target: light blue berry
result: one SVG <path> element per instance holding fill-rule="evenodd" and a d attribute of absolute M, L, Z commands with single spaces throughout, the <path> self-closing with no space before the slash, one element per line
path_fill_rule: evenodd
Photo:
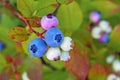
<path fill-rule="evenodd" d="M 38 58 L 43 56 L 47 50 L 47 46 L 45 42 L 45 41 L 40 38 L 36 38 L 34 39 L 29 43 L 28 48 L 29 51 L 32 56 L 37 57 L 38 57 Z"/>
<path fill-rule="evenodd" d="M 56 47 L 60 46 L 63 41 L 64 37 L 62 32 L 60 32 L 62 31 L 57 28 L 52 28 L 48 30 L 45 35 L 45 42 L 46 42 L 48 46 L 55 47 Z"/>

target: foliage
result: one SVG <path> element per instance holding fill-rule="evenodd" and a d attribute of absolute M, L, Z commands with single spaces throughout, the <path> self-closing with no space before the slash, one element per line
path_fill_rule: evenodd
<path fill-rule="evenodd" d="M 118 0 L 0 0 L 0 41 L 1 41 L 6 44 L 6 48 L 4 50 L 0 51 L 0 80 L 21 80 L 23 72 L 27 72 L 28 76 L 30 80 L 78 80 L 76 79 L 83 80 L 106 80 L 106 79 L 108 75 L 110 71 L 111 73 L 111 67 L 107 67 L 108 69 L 105 67 L 109 65 L 105 62 L 107 56 L 111 54 L 115 54 L 120 51 L 120 24 L 119 26 L 120 17 L 119 12 L 120 14 L 120 1 Z M 42 33 L 44 30 L 40 28 L 39 21 L 40 18 L 45 15 L 51 13 L 52 13 L 57 16 L 57 17 L 59 21 L 59 26 L 57 26 L 61 29 L 65 36 L 71 36 L 73 40 L 74 45 L 73 48 L 70 53 L 71 58 L 72 59 L 67 62 L 58 61 L 56 62 L 52 61 L 48 61 L 44 55 L 44 58 L 47 63 L 42 63 L 42 59 L 34 58 L 29 54 L 28 49 L 28 43 L 34 38 L 38 37 L 38 33 Z M 87 28 L 91 22 L 89 19 L 89 13 L 96 10 L 100 11 L 102 15 L 102 19 L 110 21 L 111 24 L 113 29 L 112 33 L 110 35 L 110 41 L 106 44 L 99 43 L 98 41 L 93 39 L 90 32 Z M 54 65 L 55 69 L 51 69 L 46 65 Z M 10 3 L 8 4 L 3 5 L 6 1 L 10 1 Z M 18 15 L 16 11 L 20 13 Z M 30 23 L 31 24 L 26 24 L 26 23 Z M 31 22 L 34 21 L 34 23 Z M 3 78 L 6 77 L 6 79 Z"/>

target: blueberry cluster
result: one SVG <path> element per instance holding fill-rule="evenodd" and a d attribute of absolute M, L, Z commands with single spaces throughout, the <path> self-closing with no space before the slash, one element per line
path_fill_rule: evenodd
<path fill-rule="evenodd" d="M 42 17 L 40 21 L 41 25 L 41 26 L 45 31 L 46 29 L 46 32 L 44 36 L 44 39 L 40 38 L 36 38 L 31 41 L 28 46 L 28 49 L 31 55 L 40 58 L 38 57 L 42 57 L 45 53 L 46 55 L 46 57 L 50 60 L 56 60 L 54 61 L 59 60 L 68 61 L 70 58 L 69 52 L 72 48 L 72 39 L 69 37 L 64 37 L 64 36 L 60 29 L 57 28 L 57 27 L 59 23 L 57 18 L 52 14 L 48 14 L 48 15 Z"/>
<path fill-rule="evenodd" d="M 100 12 L 96 11 L 92 12 L 91 12 L 89 17 L 93 24 L 94 25 L 91 25 L 92 28 L 91 33 L 92 37 L 98 40 L 99 42 L 104 43 L 108 43 L 109 41 L 109 34 L 112 30 L 112 28 L 108 21 L 102 20 L 101 21 L 101 16 Z"/>

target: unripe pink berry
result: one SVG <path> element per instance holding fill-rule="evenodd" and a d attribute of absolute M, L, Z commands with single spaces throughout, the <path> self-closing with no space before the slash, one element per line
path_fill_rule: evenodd
<path fill-rule="evenodd" d="M 93 11 L 95 12 L 91 12 L 89 16 L 90 20 L 95 23 L 97 23 L 101 18 L 101 14 L 97 11 Z"/>
<path fill-rule="evenodd" d="M 48 15 L 42 17 L 41 22 L 40 20 L 41 26 L 42 28 L 46 30 L 51 29 L 49 28 L 57 27 L 59 23 L 57 18 L 52 14 L 48 14 Z"/>

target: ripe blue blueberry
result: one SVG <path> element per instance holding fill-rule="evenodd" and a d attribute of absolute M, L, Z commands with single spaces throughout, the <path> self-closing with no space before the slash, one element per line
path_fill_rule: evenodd
<path fill-rule="evenodd" d="M 5 44 L 4 43 L 0 41 L 0 51 L 1 51 L 5 48 Z"/>
<path fill-rule="evenodd" d="M 105 43 L 108 43 L 109 41 L 109 35 L 107 33 L 103 33 L 99 39 L 98 38 L 99 42 Z"/>
<path fill-rule="evenodd" d="M 57 28 L 52 28 L 48 30 L 47 31 L 45 35 L 45 41 L 47 44 L 47 45 L 52 47 L 56 47 L 60 46 L 63 41 L 64 37 L 62 32 Z"/>
<path fill-rule="evenodd" d="M 41 26 L 42 28 L 46 30 L 51 29 L 49 28 L 57 27 L 59 23 L 57 18 L 52 14 L 48 14 L 48 15 L 42 17 L 41 22 L 40 20 Z"/>
<path fill-rule="evenodd" d="M 45 42 L 45 41 L 40 38 L 36 38 L 34 39 L 29 43 L 28 48 L 29 51 L 32 56 L 38 57 L 38 58 L 43 56 L 47 50 L 47 46 Z"/>

